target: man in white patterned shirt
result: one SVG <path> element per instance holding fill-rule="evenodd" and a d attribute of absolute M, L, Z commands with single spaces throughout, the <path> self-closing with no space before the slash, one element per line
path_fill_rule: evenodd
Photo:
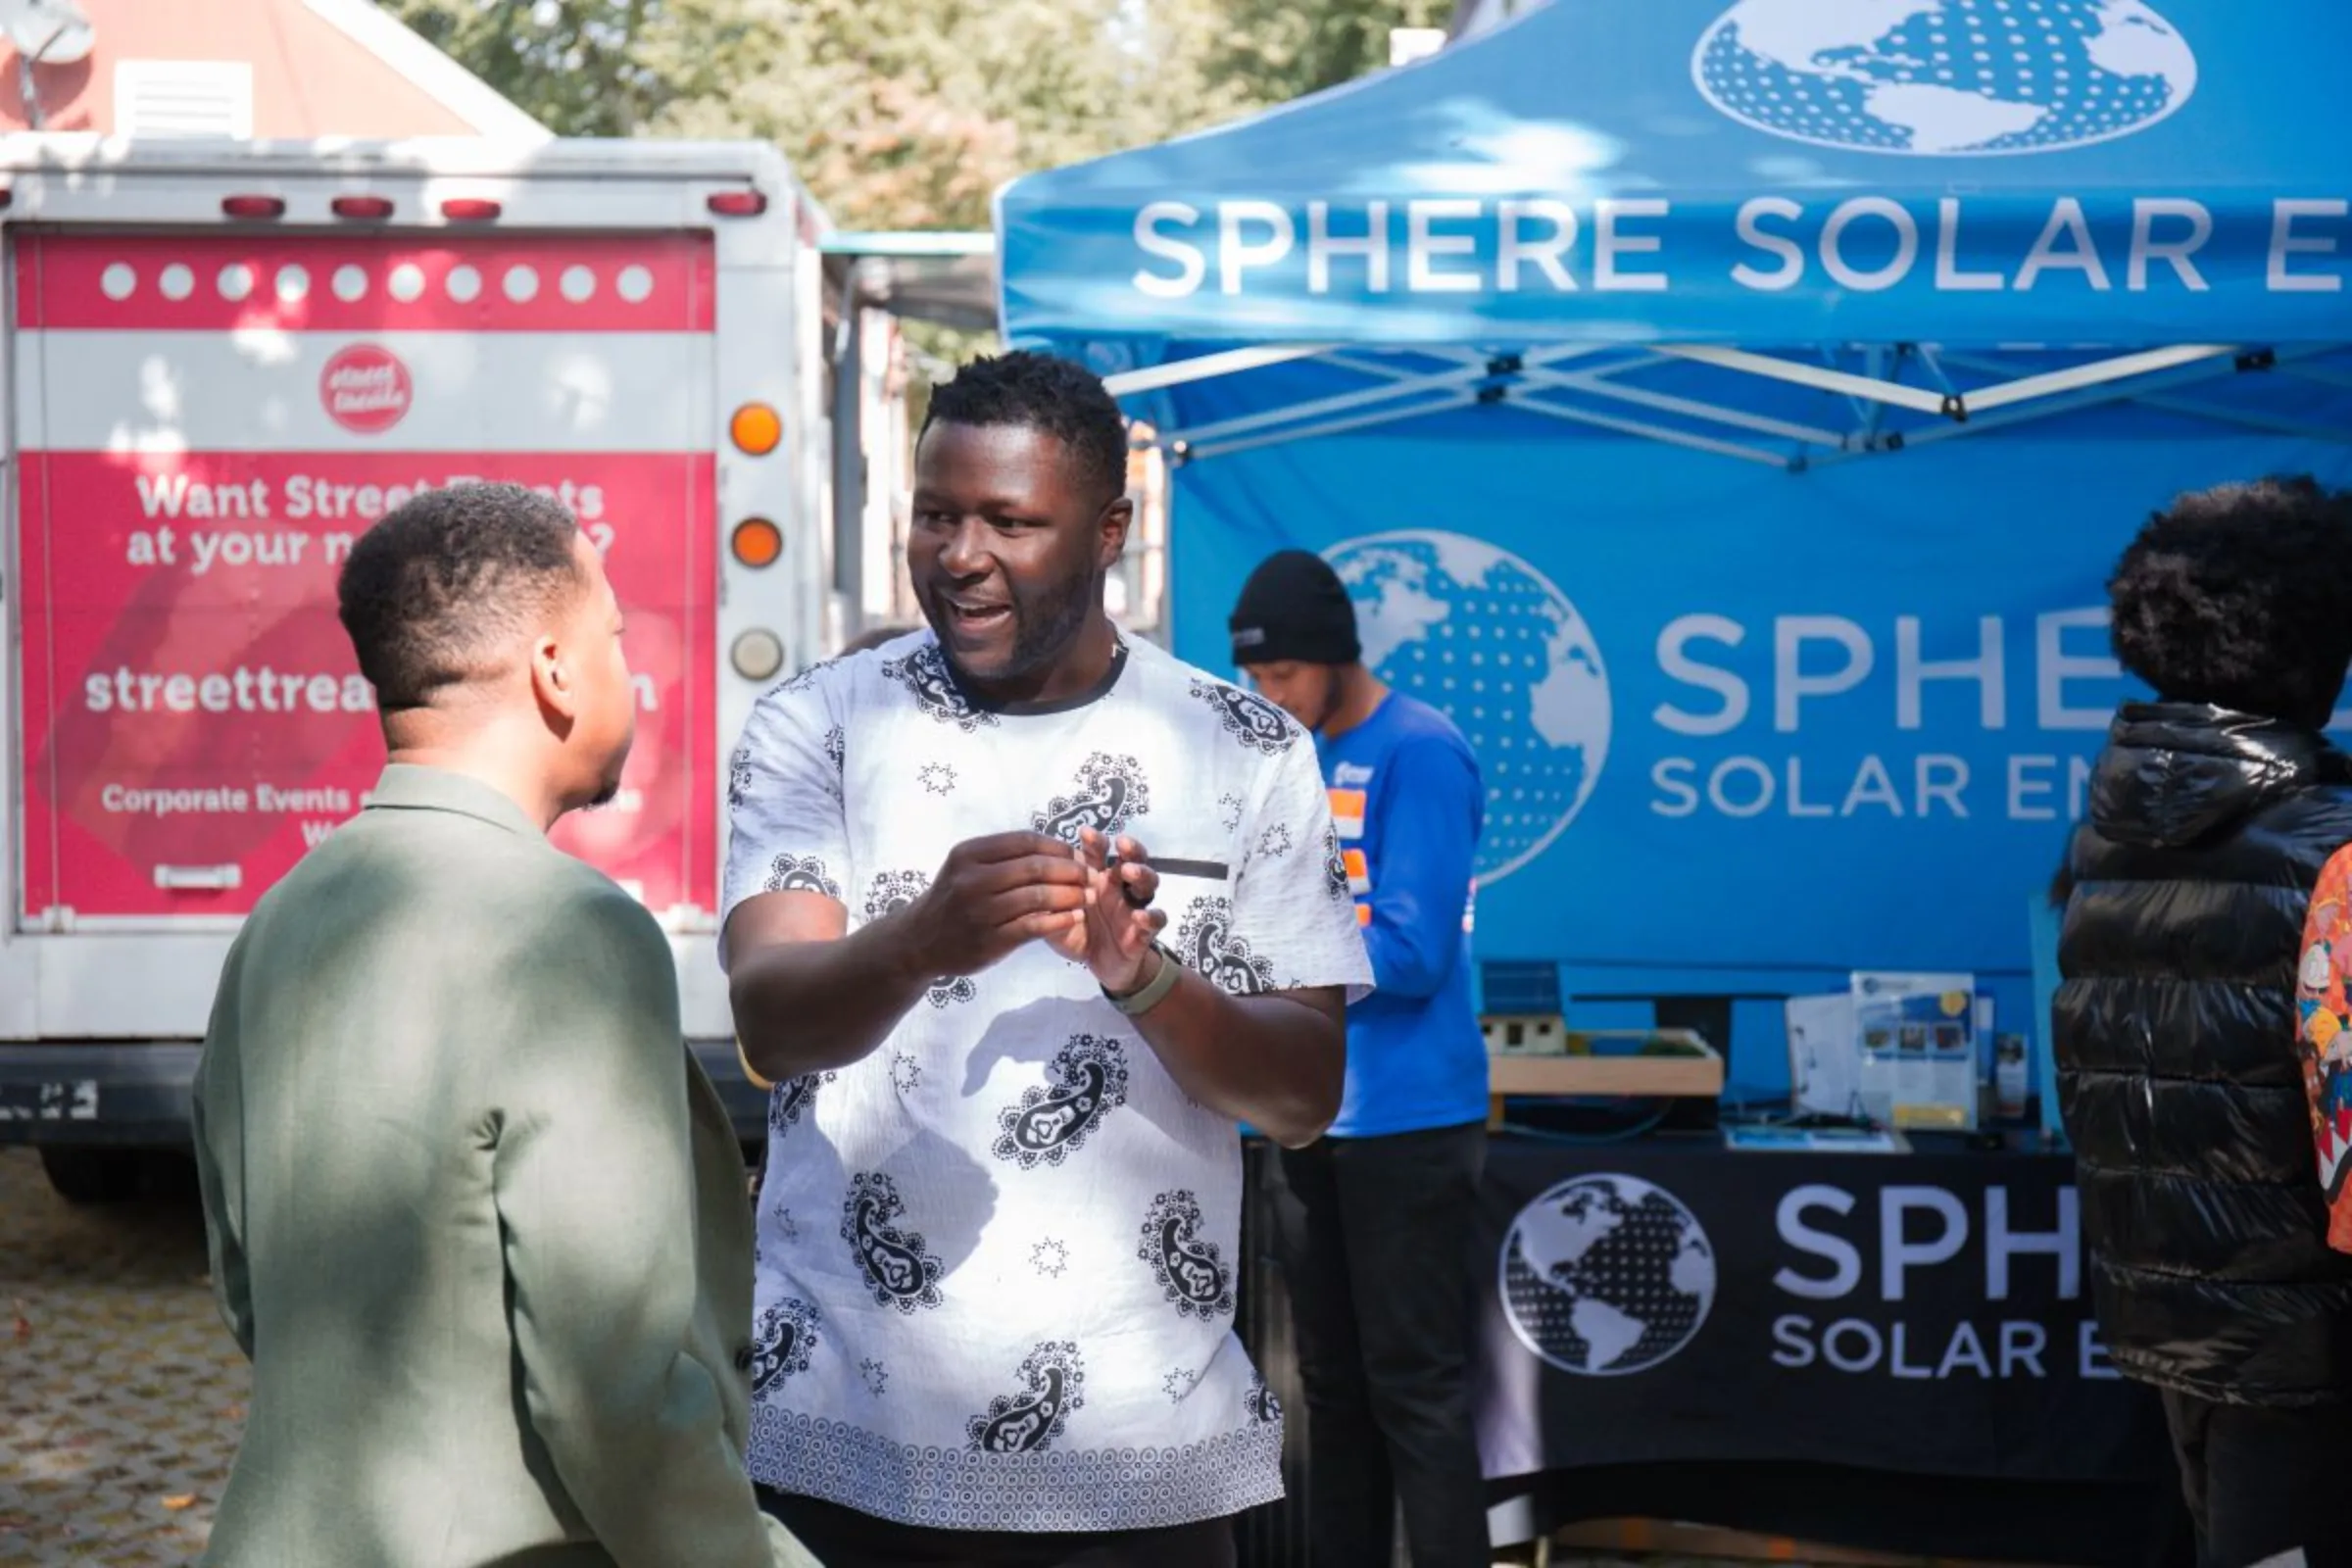
<path fill-rule="evenodd" d="M 1232 1515 L 1278 1496 L 1281 1413 L 1233 1334 L 1241 1189 L 1239 1120 L 1291 1147 L 1312 1142 L 1337 1110 L 1344 1059 L 1343 1003 L 1365 995 L 1371 979 L 1311 741 L 1272 705 L 1119 635 L 1102 609 L 1104 579 L 1126 541 L 1125 426 L 1099 379 L 1067 362 L 1017 353 L 976 363 L 935 393 L 917 454 L 908 570 L 931 629 L 797 675 L 760 701 L 732 765 L 723 949 L 746 1061 L 775 1084 L 760 1217 L 752 1472 L 764 1501 L 831 1568 L 928 1562 L 1083 1568 L 1216 1568 L 1233 1560 Z"/>

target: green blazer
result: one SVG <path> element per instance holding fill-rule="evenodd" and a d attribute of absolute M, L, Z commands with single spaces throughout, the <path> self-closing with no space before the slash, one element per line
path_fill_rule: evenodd
<path fill-rule="evenodd" d="M 439 768 L 390 765 L 368 805 L 262 898 L 226 958 L 194 1089 L 196 1142 L 217 1299 L 255 1371 L 247 1423 L 205 1559 L 221 1568 L 763 1568 L 815 1561 L 757 1508 L 745 1466 L 753 1234 L 739 1148 L 719 1100 L 682 1042 L 674 962 L 657 922 L 608 878 L 556 849 L 516 806 L 492 788 Z"/>

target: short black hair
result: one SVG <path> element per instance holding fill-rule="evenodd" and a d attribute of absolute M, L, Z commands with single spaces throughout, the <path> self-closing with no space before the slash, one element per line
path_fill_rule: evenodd
<path fill-rule="evenodd" d="M 2110 583 L 2113 651 L 2124 666 L 2167 701 L 2202 703 L 2319 729 L 2327 724 L 2352 662 L 2352 494 L 2327 491 L 2305 475 L 2266 478 L 2180 496 L 2168 511 L 2154 514 L 2123 554 Z"/>
<path fill-rule="evenodd" d="M 338 613 L 354 647 L 361 672 L 376 689 L 379 710 L 387 712 L 428 706 L 437 691 L 469 679 L 500 639 L 519 633 L 527 617 L 584 586 L 575 551 L 579 523 L 558 500 L 515 484 L 474 483 L 424 491 L 366 530 L 353 546 L 338 579 Z"/>
<path fill-rule="evenodd" d="M 932 390 L 922 431 L 942 422 L 978 426 L 1020 426 L 1051 434 L 1062 441 L 1078 464 L 1080 475 L 1108 501 L 1126 493 L 1128 438 L 1123 415 L 1098 375 L 1071 361 L 1024 350 L 996 356 L 980 356 L 961 368 L 952 380 Z"/>

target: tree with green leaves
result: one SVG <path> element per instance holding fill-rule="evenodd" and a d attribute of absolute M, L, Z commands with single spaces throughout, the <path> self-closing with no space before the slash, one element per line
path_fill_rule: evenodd
<path fill-rule="evenodd" d="M 1391 28 L 1444 26 L 1453 11 L 1452 0 L 1344 0 L 1340 3 L 1299 3 L 1296 0 L 1213 0 L 1205 9 L 1216 14 L 1202 68 L 1210 79 L 1239 86 L 1256 107 L 1265 107 L 1339 85 L 1388 65 Z"/>
<path fill-rule="evenodd" d="M 674 94 L 674 85 L 660 78 L 641 57 L 653 33 L 662 28 L 655 0 L 589 0 L 585 3 L 491 3 L 487 0 L 385 0 L 384 8 L 561 136 L 622 136 L 636 134 Z"/>
<path fill-rule="evenodd" d="M 852 228 L 985 228 L 992 192 L 1014 175 L 1162 140 L 1345 81 L 1386 63 L 1389 27 L 1442 24 L 1448 0 L 382 0 L 388 9 L 561 135 L 753 136 L 775 141 L 837 222 Z"/>

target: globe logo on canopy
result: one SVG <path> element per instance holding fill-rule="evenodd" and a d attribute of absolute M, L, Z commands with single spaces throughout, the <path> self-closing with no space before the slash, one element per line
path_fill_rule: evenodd
<path fill-rule="evenodd" d="M 1607 756 L 1611 716 L 1609 689 L 1599 651 L 1578 610 L 1554 584 L 1523 560 L 1483 541 L 1441 530 L 1387 532 L 1344 542 L 1323 552 L 1354 600 L 1364 662 L 1387 683 L 1444 710 L 1463 732 L 1479 758 L 1488 804 L 1475 873 L 1483 886 L 1498 880 L 1534 859 L 1566 828 L 1589 799 Z"/>
<path fill-rule="evenodd" d="M 1697 87 L 1718 110 L 1759 130 L 1821 146 L 1913 156 L 1976 156 L 2052 152 L 2134 134 L 2177 113 L 2195 90 L 2198 65 L 2182 33 L 2142 0 L 1740 0 L 1703 34 L 1692 61 Z"/>
<path fill-rule="evenodd" d="M 1717 1283 L 1715 1252 L 1696 1217 L 1676 1197 L 1638 1176 L 1591 1173 L 1560 1182 L 1519 1211 L 1501 1249 L 1498 1294 L 1513 1332 L 1532 1352 L 1562 1371 L 1589 1376 L 1620 1376 L 1647 1370 L 1677 1354 L 1694 1339 L 1709 1313 Z"/>

